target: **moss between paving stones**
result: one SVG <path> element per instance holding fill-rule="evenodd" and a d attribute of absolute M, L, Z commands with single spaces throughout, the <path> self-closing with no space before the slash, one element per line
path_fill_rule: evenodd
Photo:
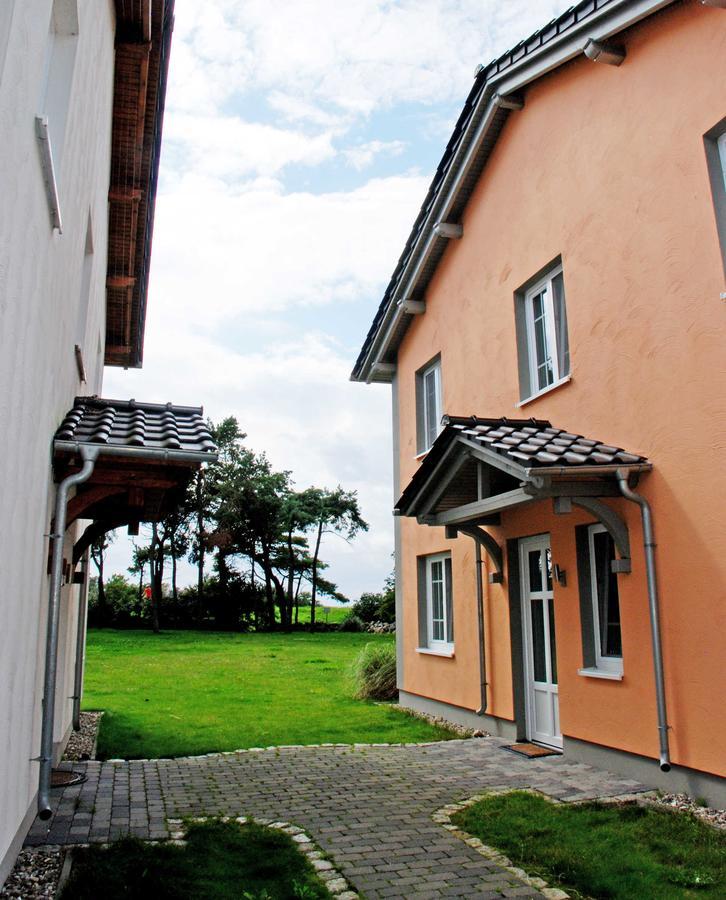
<path fill-rule="evenodd" d="M 169 820 L 173 840 L 162 842 L 145 842 L 130 837 L 106 846 L 87 846 L 74 851 L 73 869 L 61 896 L 65 900 L 121 900 L 129 897 L 159 900 L 185 900 L 192 895 L 197 900 L 296 900 L 324 900 L 333 896 L 341 900 L 355 900 L 358 896 L 302 829 L 284 822 L 264 823 L 240 816 L 237 820 L 218 819 Z"/>

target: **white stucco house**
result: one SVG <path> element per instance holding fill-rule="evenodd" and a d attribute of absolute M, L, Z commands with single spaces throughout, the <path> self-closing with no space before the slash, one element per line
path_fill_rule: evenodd
<path fill-rule="evenodd" d="M 214 451 L 198 409 L 100 400 L 104 364 L 136 368 L 141 364 L 152 230 L 167 68 L 173 21 L 173 0 L 1 0 L 0 11 L 0 431 L 3 464 L 0 481 L 0 887 L 8 873 L 37 812 L 47 814 L 50 771 L 62 751 L 79 708 L 84 638 L 84 553 L 91 538 L 112 527 L 156 517 L 173 502 L 194 468 Z M 150 462 L 155 466 L 155 483 L 143 479 Z M 133 466 L 133 481 L 123 478 Z"/>

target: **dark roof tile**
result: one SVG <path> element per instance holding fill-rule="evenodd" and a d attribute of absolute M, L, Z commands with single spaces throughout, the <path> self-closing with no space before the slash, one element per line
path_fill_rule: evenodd
<path fill-rule="evenodd" d="M 202 408 L 174 406 L 170 404 L 141 404 L 134 400 L 127 401 L 107 400 L 95 396 L 90 397 L 77 397 L 73 407 L 65 417 L 55 436 L 56 442 L 86 443 L 104 446 L 183 451 L 198 454 L 207 452 L 212 456 L 217 450 L 203 416 Z"/>

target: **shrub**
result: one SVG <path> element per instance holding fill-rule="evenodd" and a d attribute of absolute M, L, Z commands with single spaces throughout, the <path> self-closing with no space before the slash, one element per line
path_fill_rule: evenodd
<path fill-rule="evenodd" d="M 367 699 L 384 701 L 396 699 L 398 694 L 396 683 L 396 653 L 394 645 L 367 644 L 355 660 L 354 667 L 354 673 L 357 685 L 356 696 L 360 699 Z"/>
<path fill-rule="evenodd" d="M 342 622 L 339 627 L 340 630 L 346 632 L 361 632 L 365 630 L 365 623 L 355 613 L 351 612 Z"/>

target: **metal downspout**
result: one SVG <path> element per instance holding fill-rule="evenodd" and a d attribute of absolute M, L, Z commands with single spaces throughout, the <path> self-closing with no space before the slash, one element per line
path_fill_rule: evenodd
<path fill-rule="evenodd" d="M 486 658 L 485 653 L 484 619 L 483 602 L 483 587 L 482 568 L 483 564 L 480 541 L 474 538 L 476 549 L 476 581 L 479 647 L 480 682 L 480 691 L 481 701 L 480 708 L 476 710 L 476 715 L 484 715 L 487 708 Z"/>
<path fill-rule="evenodd" d="M 83 686 L 83 681 L 87 619 L 88 591 L 88 550 L 82 558 L 81 568 L 84 578 L 80 592 L 76 638 L 76 651 L 74 675 L 73 699 L 73 709 L 72 718 L 74 731 L 80 731 L 80 709 Z"/>
<path fill-rule="evenodd" d="M 83 465 L 80 471 L 67 477 L 59 484 L 56 496 L 54 530 L 50 537 L 52 548 L 52 561 L 47 628 L 41 738 L 38 802 L 38 814 L 41 819 L 49 819 L 52 813 L 50 806 L 50 789 L 53 758 L 53 741 L 59 618 L 63 568 L 63 545 L 66 527 L 68 494 L 71 488 L 86 481 L 92 474 L 99 451 L 98 447 L 81 447 Z"/>
<path fill-rule="evenodd" d="M 657 708 L 660 754 L 660 769 L 666 773 L 671 769 L 665 692 L 663 664 L 660 631 L 657 584 L 655 562 L 655 543 L 650 505 L 645 498 L 631 489 L 628 483 L 628 473 L 618 469 L 616 474 L 621 493 L 627 499 L 639 505 L 641 511 L 649 606 Z"/>

